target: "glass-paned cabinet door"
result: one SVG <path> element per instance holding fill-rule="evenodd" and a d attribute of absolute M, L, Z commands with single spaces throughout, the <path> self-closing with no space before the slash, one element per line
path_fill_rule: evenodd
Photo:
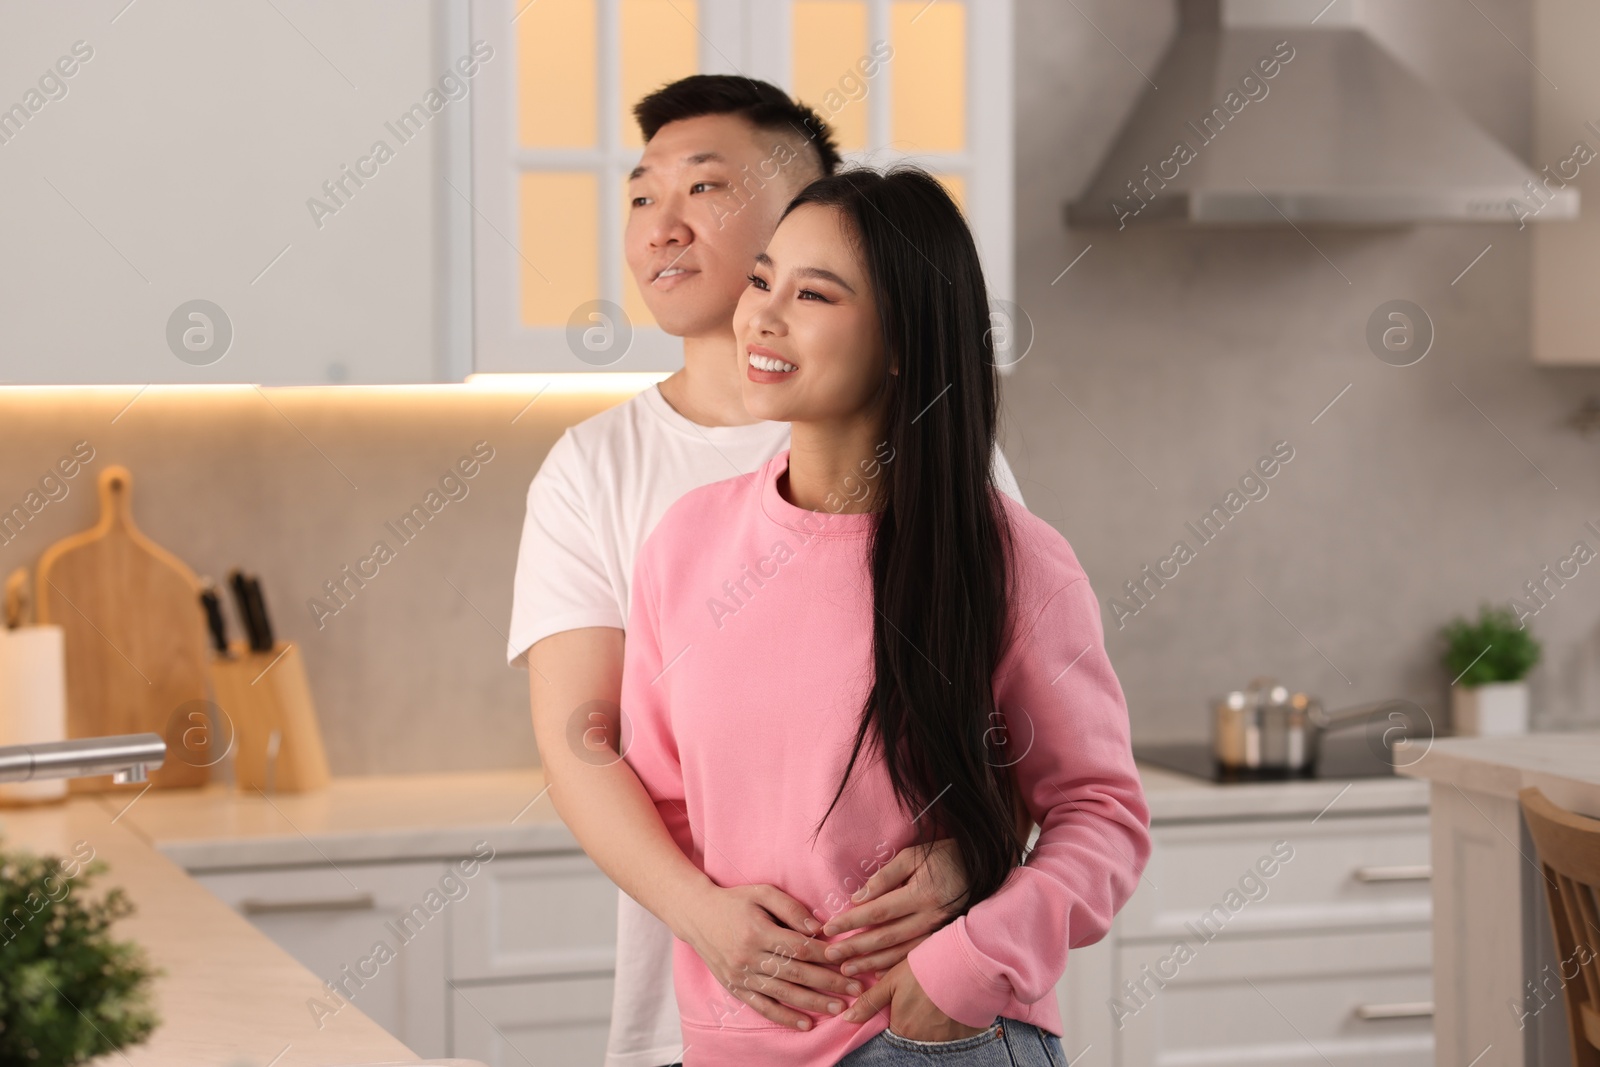
<path fill-rule="evenodd" d="M 917 163 L 937 175 L 967 214 L 983 256 L 991 294 L 1009 299 L 1013 285 L 1012 19 L 1010 2 L 941 0 L 787 0 L 751 10 L 756 38 L 765 44 L 751 55 L 750 73 L 786 87 L 831 123 L 847 160 L 884 168 L 902 160 Z"/>
<path fill-rule="evenodd" d="M 681 344 L 656 326 L 622 258 L 627 179 L 643 147 L 630 109 L 639 98 L 668 81 L 696 72 L 746 74 L 780 85 L 817 110 L 834 128 L 846 160 L 880 166 L 912 159 L 939 176 L 969 215 L 995 296 L 1008 297 L 1012 283 L 1011 18 L 1008 0 L 924 0 L 471 0 L 471 37 L 493 47 L 497 60 L 484 66 L 474 98 L 470 211 L 474 364 L 477 371 L 665 371 L 681 365 Z"/>

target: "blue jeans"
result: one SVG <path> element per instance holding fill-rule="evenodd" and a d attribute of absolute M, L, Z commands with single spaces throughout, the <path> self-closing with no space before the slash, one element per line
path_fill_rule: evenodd
<path fill-rule="evenodd" d="M 836 1067 L 898 1067 L 902 1065 L 935 1064 L 945 1067 L 1067 1067 L 1064 1052 L 1059 1037 L 1030 1024 L 1000 1016 L 989 1028 L 976 1035 L 947 1042 L 925 1042 L 907 1038 L 886 1029 L 839 1061 Z"/>

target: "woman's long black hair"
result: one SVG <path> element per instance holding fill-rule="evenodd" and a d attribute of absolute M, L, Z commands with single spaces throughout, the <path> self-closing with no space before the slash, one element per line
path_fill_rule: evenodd
<path fill-rule="evenodd" d="M 837 805 L 864 745 L 878 744 L 895 793 L 924 845 L 939 837 L 954 838 L 966 876 L 968 893 L 945 904 L 961 912 L 998 891 L 1023 856 L 1016 818 L 1017 792 L 992 685 L 1008 629 L 1010 530 L 990 476 L 999 406 L 987 291 L 975 243 L 959 209 L 940 183 L 921 169 L 903 165 L 885 173 L 864 169 L 843 172 L 811 183 L 789 204 L 785 214 L 806 203 L 839 210 L 862 258 L 878 306 L 885 352 L 899 367 L 888 379 L 886 436 L 891 458 L 881 464 L 874 492 L 875 527 L 869 547 L 874 614 L 872 651 L 875 675 L 843 777 L 823 822 Z"/>

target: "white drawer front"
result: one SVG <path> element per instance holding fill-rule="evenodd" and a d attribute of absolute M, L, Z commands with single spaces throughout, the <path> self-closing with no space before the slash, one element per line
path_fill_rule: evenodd
<path fill-rule="evenodd" d="M 451 1056 L 477 1060 L 494 1067 L 526 1067 L 531 1064 L 597 1066 L 604 1062 L 612 1001 L 612 978 L 602 977 L 531 980 L 503 984 L 455 986 L 451 999 Z"/>
<path fill-rule="evenodd" d="M 1226 935 L 1429 924 L 1431 915 L 1430 853 L 1427 815 L 1410 815 L 1223 823 L 1155 827 L 1151 859 L 1135 893 L 1116 921 L 1119 940 L 1163 940 L 1195 930 Z"/>
<path fill-rule="evenodd" d="M 472 894 L 453 911 L 451 947 L 452 978 L 463 980 L 609 972 L 614 968 L 616 951 L 617 888 L 586 855 L 576 853 L 551 856 L 497 859 L 484 867 Z"/>
<path fill-rule="evenodd" d="M 308 1005 L 306 1019 L 308 1026 L 353 1009 L 367 1015 L 422 1056 L 445 1054 L 445 1002 L 443 978 L 447 938 L 445 912 L 465 902 L 447 903 L 435 914 L 428 903 L 449 902 L 439 891 L 447 866 L 442 862 L 371 865 L 347 863 L 333 866 L 199 873 L 192 876 L 325 982 L 334 982 L 341 991 L 339 1000 L 330 995 L 316 1012 Z"/>
<path fill-rule="evenodd" d="M 1117 1018 L 1112 1027 L 1120 1067 L 1236 1067 L 1240 1064 L 1385 1067 L 1431 1067 L 1433 1060 L 1429 935 L 1422 930 L 1293 937 L 1234 938 L 1195 945 L 1186 963 L 1156 944 L 1125 947 L 1118 952 L 1117 997 L 1106 1009 Z"/>

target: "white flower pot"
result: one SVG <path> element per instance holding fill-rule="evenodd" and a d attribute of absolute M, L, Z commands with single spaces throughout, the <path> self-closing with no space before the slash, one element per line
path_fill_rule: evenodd
<path fill-rule="evenodd" d="M 1526 681 L 1492 683 L 1471 687 L 1459 685 L 1452 686 L 1452 722 L 1454 733 L 1460 736 L 1508 736 L 1528 733 L 1529 691 Z"/>

